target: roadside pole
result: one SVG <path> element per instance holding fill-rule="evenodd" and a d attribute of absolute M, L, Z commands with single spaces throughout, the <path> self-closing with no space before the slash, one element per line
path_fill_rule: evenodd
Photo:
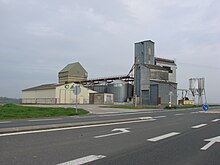
<path fill-rule="evenodd" d="M 170 98 L 169 96 L 169 107 L 173 106 L 172 105 L 172 98 L 173 92 L 171 90 L 169 93 Z"/>
<path fill-rule="evenodd" d="M 77 107 L 78 99 L 77 90 L 77 86 L 76 89 L 76 113 L 78 113 Z"/>
<path fill-rule="evenodd" d="M 77 110 L 78 106 L 77 108 L 78 102 L 78 96 L 81 91 L 81 90 L 80 86 L 76 86 L 73 88 L 73 92 L 76 96 L 76 101 L 75 105 L 76 113 L 78 113 L 78 108 Z"/>

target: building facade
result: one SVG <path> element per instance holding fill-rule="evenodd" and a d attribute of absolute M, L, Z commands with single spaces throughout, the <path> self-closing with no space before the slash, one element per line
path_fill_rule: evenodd
<path fill-rule="evenodd" d="M 69 64 L 62 69 L 58 74 L 59 81 L 57 81 L 61 84 L 73 82 L 79 82 L 87 80 L 88 74 L 87 72 L 82 66 L 79 62 L 75 62 L 77 63 L 73 63 Z"/>
<path fill-rule="evenodd" d="M 46 84 L 30 88 L 22 90 L 22 103 L 27 104 L 75 104 L 76 102 L 80 104 L 88 104 L 89 102 L 89 94 L 92 93 L 98 93 L 96 92 L 84 87 L 84 86 L 73 83 L 69 83 L 67 84 Z M 79 86 L 80 88 L 80 93 L 76 96 L 73 91 L 76 86 Z"/>
<path fill-rule="evenodd" d="M 135 65 L 134 72 L 134 90 L 135 104 L 140 105 L 148 105 L 169 104 L 171 101 L 173 105 L 177 103 L 177 94 L 176 71 L 176 65 L 174 61 L 166 59 L 159 58 L 155 58 L 154 51 L 154 42 L 150 40 L 140 42 L 135 43 L 135 60 L 134 67 Z"/>

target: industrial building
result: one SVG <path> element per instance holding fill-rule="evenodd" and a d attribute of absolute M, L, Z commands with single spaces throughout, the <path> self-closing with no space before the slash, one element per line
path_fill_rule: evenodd
<path fill-rule="evenodd" d="M 35 104 L 74 104 L 76 103 L 76 96 L 73 92 L 74 87 L 76 86 L 80 86 L 81 91 L 79 95 L 77 97 L 78 97 L 78 101 L 77 102 L 80 104 L 88 104 L 89 102 L 89 94 L 92 93 L 98 93 L 80 85 L 73 83 L 69 83 L 67 84 L 46 84 L 30 88 L 22 90 L 22 103 Z"/>
<path fill-rule="evenodd" d="M 175 61 L 166 59 L 159 58 L 155 58 L 154 52 L 154 42 L 150 40 L 135 43 L 135 52 L 134 75 L 134 93 L 135 103 L 139 105 L 151 105 L 166 104 L 170 103 L 177 104 L 177 94 L 176 71 L 176 66 Z"/>
<path fill-rule="evenodd" d="M 177 104 L 177 94 L 176 71 L 177 67 L 174 60 L 155 57 L 154 42 L 150 40 L 135 43 L 134 64 L 128 74 L 120 76 L 109 77 L 93 79 L 87 79 L 88 73 L 79 62 L 69 64 L 62 69 L 58 74 L 58 84 L 46 84 L 22 90 L 22 103 L 45 104 L 69 104 L 76 103 L 76 97 L 73 93 L 72 88 L 80 85 L 81 91 L 78 102 L 82 104 L 92 103 L 93 104 L 112 104 L 113 102 L 124 103 L 133 103 L 136 105 L 148 105 L 171 104 Z"/>
<path fill-rule="evenodd" d="M 110 105 L 108 104 L 114 104 L 113 95 L 114 94 L 106 93 L 90 93 L 89 100 L 89 104 L 96 104 L 101 105 L 106 104 Z"/>
<path fill-rule="evenodd" d="M 80 82 L 87 79 L 88 72 L 82 67 L 82 65 L 78 62 L 75 63 L 73 63 L 69 64 L 62 69 L 58 74 L 59 83 L 47 84 L 45 84 L 29 88 L 22 90 L 22 103 L 31 104 L 75 104 L 76 102 L 76 95 L 73 93 L 74 87 L 79 86 L 81 91 L 78 96 L 77 103 L 82 104 L 88 104 L 89 102 L 89 94 L 92 93 L 98 93 L 94 91 L 87 88 L 80 84 L 78 83 Z"/>
<path fill-rule="evenodd" d="M 154 42 L 150 40 L 140 42 L 135 43 L 135 61 L 133 66 L 128 75 L 111 77 L 106 78 L 89 80 L 82 82 L 82 84 L 88 88 L 93 90 L 99 93 L 110 93 L 114 94 L 114 102 L 131 102 L 137 105 L 147 105 L 172 104 L 177 104 L 177 94 L 176 71 L 177 67 L 174 60 L 167 59 L 155 57 L 154 52 Z"/>
<path fill-rule="evenodd" d="M 77 63 L 73 63 L 69 64 L 65 67 L 58 73 L 59 83 L 62 84 L 70 82 L 79 82 L 87 80 L 88 74 L 87 72 L 82 66 L 79 62 L 75 62 Z"/>

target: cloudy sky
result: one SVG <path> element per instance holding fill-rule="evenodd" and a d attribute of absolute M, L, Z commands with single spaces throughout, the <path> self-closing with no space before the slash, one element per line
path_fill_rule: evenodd
<path fill-rule="evenodd" d="M 21 97 L 21 90 L 30 87 L 41 84 L 57 82 L 57 74 L 64 66 L 70 63 L 79 61 L 89 73 L 89 78 L 93 78 L 127 74 L 132 66 L 134 59 L 134 43 L 140 41 L 151 39 L 155 42 L 155 56 L 175 60 L 178 67 L 177 74 L 178 88 L 189 88 L 188 79 L 192 77 L 204 77 L 206 80 L 206 90 L 208 101 L 214 103 L 220 103 L 220 65 L 220 0 L 0 0 L 0 96 L 13 97 L 17 98 Z"/>

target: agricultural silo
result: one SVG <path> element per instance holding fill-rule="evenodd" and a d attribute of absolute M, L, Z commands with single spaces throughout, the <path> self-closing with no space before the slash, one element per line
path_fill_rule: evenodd
<path fill-rule="evenodd" d="M 136 104 L 149 105 L 150 101 L 150 69 L 144 65 L 153 65 L 155 64 L 154 57 L 154 42 L 150 40 L 146 40 L 148 41 L 144 41 L 136 43 L 135 44 L 135 68 L 134 75 L 135 97 L 137 97 L 137 101 L 138 100 Z"/>
<path fill-rule="evenodd" d="M 116 80 L 114 81 L 108 85 L 108 93 L 114 94 L 114 102 L 126 102 L 128 97 L 128 83 L 124 81 L 120 80 Z"/>
<path fill-rule="evenodd" d="M 205 78 L 198 78 L 198 89 L 197 89 L 199 96 L 202 96 L 202 94 L 205 89 Z"/>
<path fill-rule="evenodd" d="M 194 97 L 196 93 L 198 88 L 197 79 L 196 78 L 193 78 L 189 79 L 189 89 L 192 93 L 192 94 Z"/>

